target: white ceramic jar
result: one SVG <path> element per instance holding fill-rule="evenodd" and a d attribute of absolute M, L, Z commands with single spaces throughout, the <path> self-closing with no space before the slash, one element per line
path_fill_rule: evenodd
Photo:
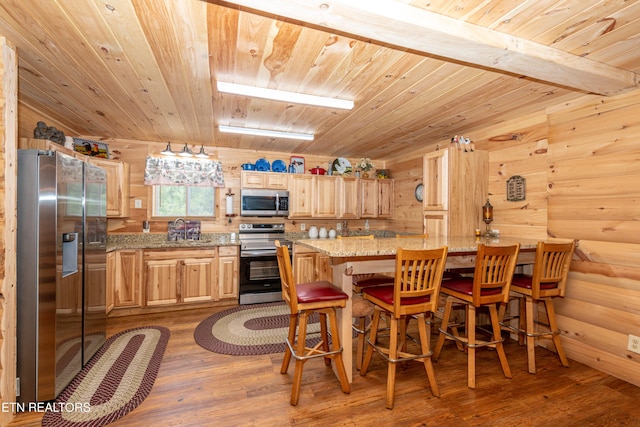
<path fill-rule="evenodd" d="M 326 228 L 325 227 L 321 227 L 319 231 L 319 237 L 324 239 L 328 237 L 328 233 Z"/>
<path fill-rule="evenodd" d="M 336 230 L 332 229 L 330 229 L 328 235 L 330 236 L 328 237 L 332 239 L 336 238 L 337 235 Z"/>
<path fill-rule="evenodd" d="M 316 226 L 311 226 L 309 229 L 309 238 L 314 239 L 318 238 L 318 230 Z"/>

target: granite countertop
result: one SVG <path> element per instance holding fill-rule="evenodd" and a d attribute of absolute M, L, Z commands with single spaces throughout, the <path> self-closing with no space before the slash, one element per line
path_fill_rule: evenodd
<path fill-rule="evenodd" d="M 110 234 L 107 238 L 107 252 L 122 249 L 150 249 L 173 248 L 184 248 L 182 249 L 223 246 L 237 246 L 241 243 L 236 239 L 233 243 L 231 240 L 231 233 L 204 233 L 200 236 L 200 240 L 188 240 L 168 241 L 166 233 L 157 234 L 155 233 L 138 233 L 134 234 Z"/>
<path fill-rule="evenodd" d="M 332 257 L 395 256 L 398 247 L 411 250 L 432 249 L 447 246 L 450 253 L 476 252 L 478 243 L 483 243 L 490 246 L 503 246 L 521 243 L 521 250 L 530 249 L 535 250 L 538 240 L 526 238 L 477 238 L 473 236 L 430 238 L 376 238 L 372 240 L 364 239 L 302 239 L 295 242 Z"/>

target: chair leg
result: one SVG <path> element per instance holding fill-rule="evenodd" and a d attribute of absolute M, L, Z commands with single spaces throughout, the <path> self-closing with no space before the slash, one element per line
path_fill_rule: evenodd
<path fill-rule="evenodd" d="M 471 304 L 468 305 L 466 324 L 467 334 L 468 379 L 468 387 L 474 390 L 476 385 L 475 378 L 475 358 L 476 346 L 475 348 L 476 340 L 476 312 L 475 307 Z"/>
<path fill-rule="evenodd" d="M 504 375 L 508 378 L 512 378 L 512 376 L 505 353 L 501 335 L 501 329 L 498 316 L 497 307 L 494 305 L 490 305 L 489 310 L 493 332 L 492 341 L 499 341 L 495 345 L 502 368 Z"/>
<path fill-rule="evenodd" d="M 329 339 L 327 327 L 327 318 L 326 313 L 320 311 L 319 316 L 321 331 L 322 347 L 325 352 L 329 352 Z M 331 357 L 325 357 L 324 360 L 326 366 L 331 366 Z"/>
<path fill-rule="evenodd" d="M 451 314 L 453 303 L 448 297 L 445 302 L 445 306 L 441 323 L 441 329 L 446 331 L 449 323 L 449 319 Z M 437 341 L 432 357 L 434 361 L 437 361 L 441 351 L 445 342 L 446 337 L 444 333 L 439 333 L 438 341 Z"/>
<path fill-rule="evenodd" d="M 362 333 L 358 332 L 356 347 L 356 361 L 355 365 L 357 370 L 361 370 L 362 366 L 362 362 L 364 355 L 365 343 L 366 333 Z M 366 326 L 366 317 L 358 317 L 357 320 L 357 328 L 362 331 L 364 331 Z"/>
<path fill-rule="evenodd" d="M 290 317 L 288 338 L 288 342 L 293 346 L 295 345 L 295 341 L 296 331 L 298 316 L 295 314 L 291 314 Z M 283 374 L 287 373 L 290 362 L 292 355 L 289 346 L 286 346 L 285 352 L 280 372 Z"/>
<path fill-rule="evenodd" d="M 527 350 L 528 372 L 532 374 L 536 374 L 535 357 L 535 351 L 536 339 L 533 335 L 535 332 L 535 315 L 534 311 L 537 306 L 529 295 L 524 298 L 526 307 L 525 310 L 526 324 L 525 328 L 526 332 L 526 344 Z"/>
<path fill-rule="evenodd" d="M 343 392 L 348 394 L 351 390 L 350 384 L 347 375 L 342 356 L 342 351 L 340 351 L 341 345 L 336 313 L 335 309 L 331 308 L 329 312 L 329 320 L 332 338 L 332 350 L 338 352 L 333 357 L 335 360 L 335 364 L 341 386 Z"/>
<path fill-rule="evenodd" d="M 378 308 L 374 312 L 371 327 L 370 341 L 375 343 L 377 341 L 378 327 L 380 319 L 381 312 Z M 360 371 L 360 376 L 365 376 L 370 362 L 372 357 L 373 351 L 374 349 L 372 345 L 367 345 L 367 351 L 364 357 Z"/>
<path fill-rule="evenodd" d="M 555 316 L 555 312 L 552 299 L 550 298 L 545 298 L 544 301 L 550 328 L 551 331 L 556 331 L 559 329 L 556 320 Z M 553 342 L 556 348 L 556 351 L 560 359 L 563 366 L 568 367 L 569 363 L 562 346 L 560 334 L 552 334 Z"/>
<path fill-rule="evenodd" d="M 297 405 L 299 399 L 303 368 L 304 366 L 305 360 L 296 359 L 295 366 L 291 397 L 290 403 L 294 406 Z M 296 354 L 299 356 L 305 354 L 306 342 L 307 322 L 308 312 L 302 312 L 299 316 L 298 339 L 295 347 L 296 349 Z"/>
<path fill-rule="evenodd" d="M 520 331 L 527 331 L 526 321 L 527 323 L 526 304 L 526 297 L 518 297 L 519 306 L 519 310 L 518 327 Z M 518 335 L 518 341 L 519 345 L 525 345 L 526 336 L 520 332 Z"/>
<path fill-rule="evenodd" d="M 398 356 L 399 345 L 403 344 L 398 342 L 399 325 L 399 319 L 392 316 L 391 317 L 389 351 L 389 357 L 390 361 L 388 364 L 387 385 L 386 394 L 386 407 L 393 410 L 395 393 L 394 394 L 395 389 L 396 367 L 397 363 L 393 362 Z M 403 325 L 404 323 L 404 319 L 400 319 Z M 402 327 L 400 329 L 404 330 L 406 328 Z"/>
<path fill-rule="evenodd" d="M 422 354 L 430 354 L 430 338 L 424 314 L 421 314 L 417 316 Z M 440 397 L 439 389 L 437 383 L 433 366 L 431 359 L 431 356 L 426 356 L 423 361 L 430 387 L 433 395 L 437 397 Z"/>

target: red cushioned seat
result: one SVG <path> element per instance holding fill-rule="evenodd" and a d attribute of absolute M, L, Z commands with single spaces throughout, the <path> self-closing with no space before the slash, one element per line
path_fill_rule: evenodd
<path fill-rule="evenodd" d="M 532 289 L 532 285 L 533 285 L 532 281 L 533 277 L 528 275 L 520 274 L 514 274 L 512 282 L 512 286 L 516 286 L 527 289 Z M 553 289 L 558 287 L 558 282 L 540 282 L 540 290 L 548 290 Z"/>
<path fill-rule="evenodd" d="M 459 277 L 461 278 L 450 279 L 442 282 L 442 289 L 449 289 L 453 291 L 457 292 L 471 296 L 473 293 L 473 282 L 475 280 L 471 277 Z M 481 295 L 485 296 L 498 294 L 502 292 L 502 288 L 487 288 L 481 290 Z"/>
<path fill-rule="evenodd" d="M 382 286 L 374 287 L 363 290 L 363 293 L 367 295 L 378 299 L 389 305 L 393 305 L 394 301 L 394 285 L 388 286 Z M 415 297 L 401 298 L 401 305 L 411 305 L 427 303 L 430 301 L 430 295 L 419 297 Z"/>
<path fill-rule="evenodd" d="M 350 297 L 340 289 L 329 282 L 325 281 L 317 281 L 302 284 L 298 284 L 296 288 L 298 300 L 299 303 L 311 303 L 337 300 L 342 299 L 346 300 Z"/>

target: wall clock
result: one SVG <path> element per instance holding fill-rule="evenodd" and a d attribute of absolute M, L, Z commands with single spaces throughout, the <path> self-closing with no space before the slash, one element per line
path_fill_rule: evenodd
<path fill-rule="evenodd" d="M 417 185 L 415 189 L 415 196 L 416 200 L 422 202 L 423 200 L 424 187 L 422 183 L 421 183 Z"/>

